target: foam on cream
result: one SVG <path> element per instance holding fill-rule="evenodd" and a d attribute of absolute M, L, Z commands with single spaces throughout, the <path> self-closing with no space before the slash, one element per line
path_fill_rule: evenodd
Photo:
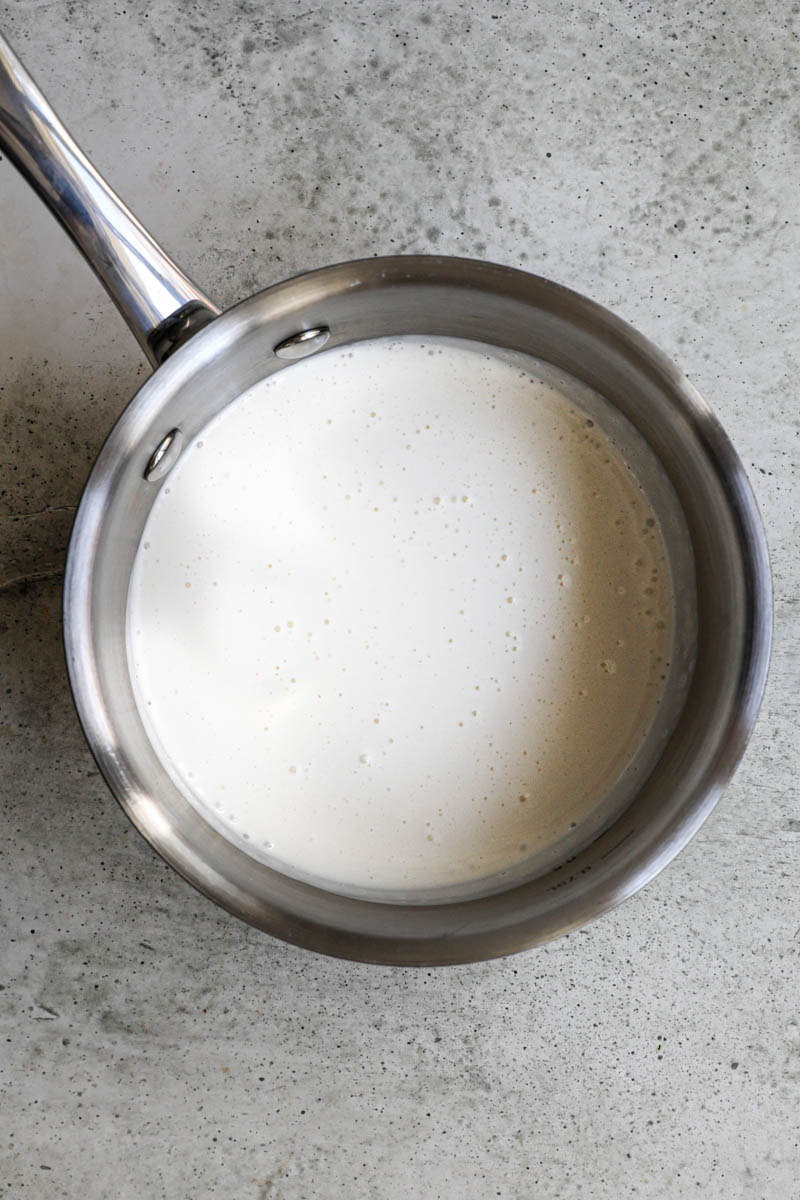
<path fill-rule="evenodd" d="M 338 890 L 439 888 L 461 885 L 519 867 L 591 817 L 645 738 L 663 691 L 674 629 L 670 577 L 658 522 L 633 474 L 600 425 L 529 362 L 526 370 L 468 341 L 403 339 L 373 341 L 316 355 L 258 383 L 223 411 L 184 452 L 153 505 L 134 566 L 128 612 L 129 653 L 141 717 L 175 782 L 208 819 L 250 853 Z"/>

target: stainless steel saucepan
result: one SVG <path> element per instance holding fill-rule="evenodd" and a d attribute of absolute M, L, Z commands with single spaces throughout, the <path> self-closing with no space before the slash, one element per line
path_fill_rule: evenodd
<path fill-rule="evenodd" d="M 328 954 L 381 963 L 433 965 L 482 959 L 520 951 L 580 926 L 641 888 L 683 847 L 707 817 L 745 749 L 765 687 L 771 634 L 771 581 L 764 532 L 742 464 L 708 406 L 669 360 L 636 331 L 590 300 L 537 276 L 489 263 L 436 256 L 374 258 L 320 269 L 268 288 L 222 314 L 164 253 L 105 183 L 77 147 L 8 45 L 0 39 L 0 146 L 62 223 L 104 284 L 155 368 L 111 431 L 87 482 L 72 532 L 64 588 L 64 631 L 70 681 L 83 729 L 104 777 L 128 816 L 157 851 L 190 882 L 224 908 L 277 937 Z M 319 349 L 386 335 L 408 334 L 468 338 L 542 359 L 596 390 L 639 432 L 654 456 L 678 511 L 681 545 L 670 557 L 676 596 L 696 622 L 694 669 L 687 665 L 678 708 L 652 769 L 622 813 L 584 845 L 527 878 L 480 898 L 390 903 L 376 897 L 346 897 L 291 877 L 253 858 L 217 832 L 178 790 L 149 742 L 135 704 L 126 652 L 126 607 L 131 569 L 144 525 L 159 488 L 184 446 L 224 407 L 260 379 Z"/>

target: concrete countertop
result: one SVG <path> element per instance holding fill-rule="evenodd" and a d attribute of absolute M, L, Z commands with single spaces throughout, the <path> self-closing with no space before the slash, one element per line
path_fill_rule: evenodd
<path fill-rule="evenodd" d="M 690 7 L 609 0 L 486 4 L 222 0 L 214 6 L 169 0 L 29 2 L 3 5 L 0 24 L 82 145 L 155 236 L 222 306 L 298 270 L 372 253 L 433 251 L 489 258 L 551 276 L 612 308 L 673 355 L 721 417 L 750 473 L 768 530 L 776 586 L 776 645 L 765 705 L 746 759 L 713 816 L 676 862 L 641 894 L 582 932 L 510 960 L 439 971 L 392 970 L 327 960 L 272 941 L 213 908 L 157 859 L 110 798 L 83 742 L 67 691 L 59 639 L 60 572 L 72 513 L 97 447 L 147 370 L 123 322 L 60 230 L 7 163 L 0 163 L 0 547 L 2 692 L 3 896 L 0 1195 L 14 1197 L 324 1198 L 617 1197 L 793 1200 L 798 1184 L 800 869 L 800 653 L 798 320 L 800 316 L 798 22 L 791 3 Z"/>

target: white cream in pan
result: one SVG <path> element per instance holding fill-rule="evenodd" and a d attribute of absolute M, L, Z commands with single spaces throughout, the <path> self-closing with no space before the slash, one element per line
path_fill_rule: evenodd
<path fill-rule="evenodd" d="M 375 889 L 398 892 L 465 885 L 520 867 L 593 817 L 644 740 L 664 690 L 674 626 L 669 568 L 657 518 L 620 451 L 602 430 L 601 407 L 577 407 L 532 359 L 524 367 L 467 341 L 401 338 L 323 352 L 256 385 L 226 409 L 185 451 L 155 500 L 136 560 L 129 597 L 129 650 L 141 716 L 178 786 L 215 826 L 256 856 L 340 891 Z"/>

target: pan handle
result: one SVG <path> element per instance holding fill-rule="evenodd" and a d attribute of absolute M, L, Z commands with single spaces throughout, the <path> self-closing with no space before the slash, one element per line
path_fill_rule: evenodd
<path fill-rule="evenodd" d="M 0 146 L 69 233 L 109 293 L 153 365 L 158 367 L 181 343 L 220 313 L 218 308 L 181 272 L 100 176 L 70 136 L 7 42 L 0 36 Z"/>

